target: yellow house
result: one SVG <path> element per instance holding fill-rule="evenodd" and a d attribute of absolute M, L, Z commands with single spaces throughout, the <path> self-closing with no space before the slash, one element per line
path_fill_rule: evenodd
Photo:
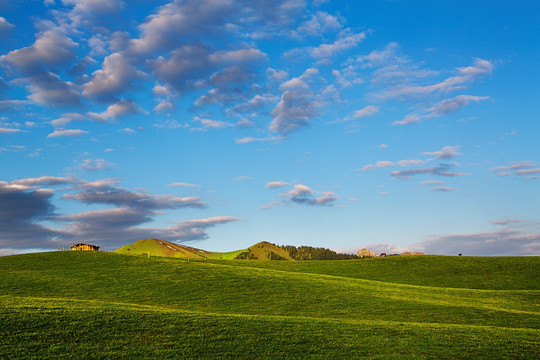
<path fill-rule="evenodd" d="M 71 250 L 90 251 L 98 251 L 100 246 L 88 244 L 82 243 L 78 243 L 72 246 L 71 245 Z"/>

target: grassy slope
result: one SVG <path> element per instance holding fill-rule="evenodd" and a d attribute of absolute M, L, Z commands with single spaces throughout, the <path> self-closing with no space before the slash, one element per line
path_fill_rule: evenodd
<path fill-rule="evenodd" d="M 116 253 L 128 255 L 145 255 L 166 257 L 170 257 L 201 260 L 206 259 L 232 259 L 245 250 L 241 250 L 224 253 L 216 252 L 212 252 L 174 243 L 163 240 L 155 239 L 143 239 L 131 244 L 127 245 L 116 250 Z"/>
<path fill-rule="evenodd" d="M 115 251 L 116 253 L 130 255 L 145 255 L 166 257 L 170 257 L 201 260 L 206 259 L 222 260 L 233 259 L 239 254 L 248 250 L 260 260 L 264 260 L 269 259 L 269 253 L 273 252 L 287 259 L 291 259 L 289 255 L 286 251 L 275 245 L 267 242 L 261 242 L 250 247 L 251 248 L 222 253 L 220 252 L 212 252 L 183 245 L 157 239 L 142 239 L 132 244 L 122 247 Z"/>
<path fill-rule="evenodd" d="M 57 252 L 4 257 L 0 261 L 0 357 L 24 358 L 63 357 L 172 357 L 277 358 L 309 356 L 314 358 L 377 357 L 411 357 L 450 358 L 479 356 L 485 358 L 536 358 L 540 350 L 538 343 L 540 319 L 538 277 L 533 281 L 535 290 L 480 290 L 441 288 L 384 283 L 343 275 L 337 276 L 245 267 L 246 261 L 192 262 L 170 259 L 137 257 L 106 253 Z M 364 260 L 350 261 L 349 266 L 358 266 L 357 273 L 366 272 Z M 317 272 L 324 272 L 324 262 L 305 262 L 314 264 Z M 538 274 L 538 257 L 530 268 Z M 497 268 L 498 259 L 493 259 L 492 268 Z M 516 273 L 517 282 L 526 277 Z"/>
<path fill-rule="evenodd" d="M 321 261 L 294 261 L 290 262 L 282 261 L 263 262 L 253 261 L 237 261 L 226 264 L 233 266 L 238 266 L 269 269 L 293 272 L 331 275 L 335 276 L 380 281 L 392 283 L 441 287 L 504 290 L 539 290 L 540 257 L 465 257 L 449 256 L 409 255 L 407 256 L 394 256 L 383 258 L 364 259 L 355 261 L 347 260 Z"/>

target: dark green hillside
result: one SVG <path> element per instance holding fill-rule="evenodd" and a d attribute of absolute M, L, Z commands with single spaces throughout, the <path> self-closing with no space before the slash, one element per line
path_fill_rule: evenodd
<path fill-rule="evenodd" d="M 246 263 L 295 264 L 300 262 L 186 261 L 178 259 L 134 256 L 97 252 L 55 252 L 0 257 L 0 358 L 231 358 L 312 358 L 327 359 L 368 357 L 391 358 L 415 357 L 424 358 L 537 358 L 539 351 L 540 320 L 539 289 L 523 290 L 476 290 L 406 285 L 341 276 L 246 267 Z M 323 272 L 325 262 L 301 262 L 314 265 L 316 271 Z M 327 264 L 341 264 L 345 262 L 328 260 Z M 349 263 L 362 263 L 366 260 L 354 260 Z M 331 265 L 324 272 L 331 272 Z"/>

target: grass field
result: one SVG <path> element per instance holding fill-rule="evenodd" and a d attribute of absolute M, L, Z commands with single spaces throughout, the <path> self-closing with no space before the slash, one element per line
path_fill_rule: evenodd
<path fill-rule="evenodd" d="M 229 252 L 214 252 L 191 247 L 162 240 L 156 239 L 142 239 L 132 244 L 124 246 L 114 251 L 115 253 L 127 255 L 141 255 L 167 257 L 171 257 L 184 259 L 205 260 L 229 260 L 233 259 L 242 252 L 249 251 L 255 259 L 265 260 L 270 258 L 270 251 L 287 259 L 291 259 L 287 252 L 276 245 L 266 242 L 260 242 L 248 248 Z"/>
<path fill-rule="evenodd" d="M 403 256 L 390 258 L 340 261 L 259 261 L 237 260 L 188 261 L 177 259 L 135 256 L 98 252 L 54 252 L 0 257 L 0 358 L 236 358 L 255 359 L 313 358 L 322 359 L 355 358 L 486 358 L 538 359 L 540 352 L 540 271 L 540 257 L 484 258 L 425 256 Z"/>

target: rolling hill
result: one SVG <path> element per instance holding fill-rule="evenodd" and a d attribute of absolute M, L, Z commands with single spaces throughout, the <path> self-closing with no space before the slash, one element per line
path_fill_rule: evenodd
<path fill-rule="evenodd" d="M 214 259 L 233 259 L 245 252 L 245 258 L 263 260 L 267 260 L 276 255 L 282 258 L 291 259 L 287 251 L 276 245 L 264 241 L 256 244 L 246 249 L 229 252 L 213 252 L 174 243 L 158 239 L 143 239 L 131 244 L 120 248 L 115 251 L 116 253 L 130 255 L 144 255 L 153 256 L 170 257 L 199 260 Z"/>
<path fill-rule="evenodd" d="M 68 251 L 9 256 L 0 258 L 0 358 L 20 359 L 45 358 L 163 358 L 282 359 L 313 358 L 317 359 L 384 358 L 432 358 L 445 359 L 468 358 L 504 358 L 537 359 L 540 352 L 540 282 L 539 278 L 540 258 L 515 258 L 510 262 L 505 258 L 472 258 L 461 273 L 456 275 L 457 262 L 450 266 L 449 257 L 419 256 L 396 257 L 394 265 L 403 267 L 392 275 L 386 259 L 335 261 L 189 261 L 178 258 L 127 256 L 117 253 Z M 440 262 L 434 282 L 429 270 L 436 261 Z M 372 280 L 379 267 L 384 274 L 383 279 Z M 484 276 L 468 272 L 481 266 Z M 416 285 L 408 284 L 415 277 Z"/>

